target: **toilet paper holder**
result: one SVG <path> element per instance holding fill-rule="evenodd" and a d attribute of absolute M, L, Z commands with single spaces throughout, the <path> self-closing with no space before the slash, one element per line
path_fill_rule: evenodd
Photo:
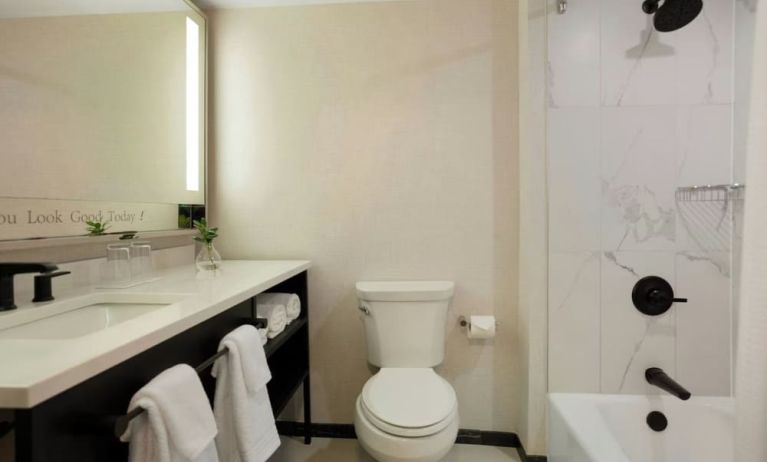
<path fill-rule="evenodd" d="M 459 316 L 458 321 L 459 325 L 463 328 L 467 328 L 470 326 L 470 322 L 468 318 L 465 316 Z M 500 324 L 501 323 L 496 320 L 495 324 L 497 328 Z"/>

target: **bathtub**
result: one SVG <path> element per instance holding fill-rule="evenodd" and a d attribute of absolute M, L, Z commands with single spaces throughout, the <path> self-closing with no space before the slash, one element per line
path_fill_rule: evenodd
<path fill-rule="evenodd" d="M 734 462 L 734 401 L 730 398 L 694 397 L 685 402 L 670 396 L 575 394 L 549 394 L 549 462 Z M 652 411 L 661 411 L 668 420 L 667 428 L 661 432 L 657 432 L 648 427 L 647 416 Z"/>

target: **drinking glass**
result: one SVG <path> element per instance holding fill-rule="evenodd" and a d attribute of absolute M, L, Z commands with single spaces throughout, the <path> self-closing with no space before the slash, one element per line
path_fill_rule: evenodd
<path fill-rule="evenodd" d="M 105 281 L 120 284 L 129 283 L 131 279 L 131 263 L 130 246 L 126 244 L 109 244 L 107 247 L 107 259 L 103 277 Z"/>
<path fill-rule="evenodd" d="M 152 253 L 151 243 L 144 241 L 135 241 L 131 243 L 130 248 L 131 263 L 132 277 L 135 279 L 147 278 L 151 276 L 153 270 Z"/>

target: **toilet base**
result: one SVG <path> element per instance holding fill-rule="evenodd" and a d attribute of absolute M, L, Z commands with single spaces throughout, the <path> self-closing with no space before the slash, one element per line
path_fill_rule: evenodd
<path fill-rule="evenodd" d="M 360 445 L 375 459 L 379 462 L 436 462 L 445 457 L 455 443 L 458 432 L 459 420 L 457 412 L 450 424 L 438 433 L 423 437 L 411 438 L 395 436 L 381 431 L 370 422 L 363 414 L 361 408 L 360 397 L 357 397 L 354 426 Z"/>

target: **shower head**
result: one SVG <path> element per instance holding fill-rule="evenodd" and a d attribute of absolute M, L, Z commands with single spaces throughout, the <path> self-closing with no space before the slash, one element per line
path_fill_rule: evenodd
<path fill-rule="evenodd" d="M 654 14 L 654 28 L 660 32 L 671 32 L 682 28 L 690 23 L 701 13 L 703 6 L 702 0 L 665 0 L 661 6 L 660 0 L 645 0 L 642 6 L 644 12 L 648 14 Z"/>

